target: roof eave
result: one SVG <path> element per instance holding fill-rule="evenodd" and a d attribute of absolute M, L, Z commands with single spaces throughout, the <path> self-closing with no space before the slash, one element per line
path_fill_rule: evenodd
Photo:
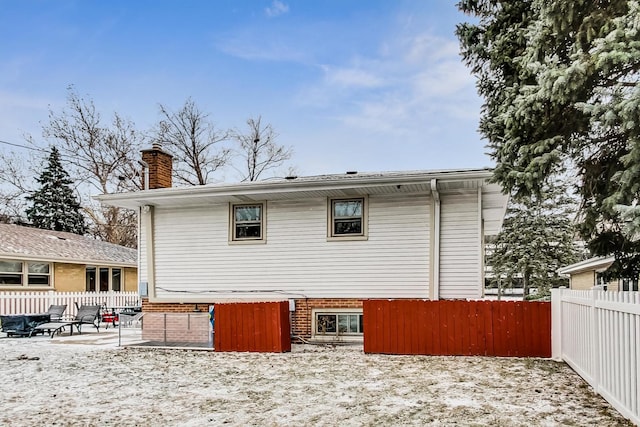
<path fill-rule="evenodd" d="M 491 169 L 470 169 L 412 173 L 382 176 L 365 176 L 356 178 L 314 181 L 301 180 L 281 181 L 274 182 L 266 181 L 247 183 L 174 188 L 147 190 L 127 193 L 107 194 L 100 195 L 93 197 L 102 203 L 108 205 L 133 209 L 162 200 L 179 199 L 191 199 L 201 197 L 240 197 L 248 195 L 255 197 L 287 193 L 300 193 L 312 190 L 316 192 L 355 189 L 363 189 L 388 185 L 397 185 L 423 183 L 428 183 L 433 179 L 444 182 L 467 180 L 488 180 L 491 176 Z"/>
<path fill-rule="evenodd" d="M 93 265 L 111 267 L 126 267 L 137 268 L 137 261 L 129 262 L 108 260 L 94 259 L 67 258 L 59 257 L 54 257 L 43 255 L 35 255 L 19 253 L 4 252 L 0 252 L 0 258 L 11 259 L 22 261 L 36 261 L 71 264 Z"/>

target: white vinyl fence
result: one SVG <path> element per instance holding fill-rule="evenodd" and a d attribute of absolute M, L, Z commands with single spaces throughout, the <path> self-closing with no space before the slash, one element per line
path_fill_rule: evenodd
<path fill-rule="evenodd" d="M 640 292 L 611 292 L 596 290 L 581 291 L 555 288 L 552 292 L 552 358 L 559 360 L 563 360 L 568 364 L 625 417 L 629 418 L 635 425 L 640 425 L 640 366 Z"/>
<path fill-rule="evenodd" d="M 45 313 L 51 304 L 57 305 L 66 304 L 65 316 L 74 316 L 77 312 L 76 305 L 100 305 L 111 308 L 116 307 L 136 306 L 140 305 L 140 300 L 137 292 L 60 292 L 50 291 L 46 292 L 0 292 L 0 315 Z"/>

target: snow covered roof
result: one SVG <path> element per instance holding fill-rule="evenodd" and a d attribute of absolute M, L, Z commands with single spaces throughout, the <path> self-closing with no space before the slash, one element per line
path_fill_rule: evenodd
<path fill-rule="evenodd" d="M 137 250 L 71 233 L 46 230 L 9 224 L 0 224 L 0 257 L 4 258 L 38 260 L 53 262 L 58 262 L 84 264 L 95 264 L 112 266 L 137 267 Z"/>
<path fill-rule="evenodd" d="M 247 203 L 266 200 L 288 200 L 319 197 L 353 197 L 361 195 L 412 194 L 431 194 L 433 184 L 440 192 L 452 192 L 474 189 L 482 189 L 484 228 L 486 235 L 494 235 L 500 230 L 506 209 L 508 196 L 504 195 L 500 186 L 489 182 L 492 175 L 490 168 L 474 169 L 389 172 L 358 172 L 354 171 L 338 174 L 297 177 L 276 178 L 250 182 L 214 184 L 199 186 L 166 188 L 124 193 L 99 195 L 95 198 L 103 204 L 131 209 L 137 209 L 145 205 L 170 208 L 175 207 L 202 206 L 212 203 Z"/>
<path fill-rule="evenodd" d="M 569 275 L 586 271 L 594 271 L 601 272 L 606 270 L 615 261 L 615 257 L 611 256 L 612 257 L 598 257 L 590 258 L 586 260 L 558 269 L 558 274 Z"/>

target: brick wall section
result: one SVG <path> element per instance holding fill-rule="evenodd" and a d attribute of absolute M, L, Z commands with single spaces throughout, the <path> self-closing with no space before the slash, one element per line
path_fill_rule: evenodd
<path fill-rule="evenodd" d="M 361 299 L 295 299 L 295 312 L 291 313 L 291 320 L 292 336 L 307 339 L 311 338 L 311 324 L 312 310 L 326 308 L 334 309 L 339 308 L 356 308 L 361 309 L 363 305 Z M 144 312 L 161 313 L 193 313 L 197 305 L 193 303 L 151 303 L 146 299 L 142 299 L 142 309 Z M 213 303 L 198 303 L 197 306 L 202 312 L 207 313 L 209 305 L 213 305 Z M 148 315 L 145 314 L 145 320 Z"/>
<path fill-rule="evenodd" d="M 159 145 L 154 144 L 153 148 L 141 151 L 142 155 L 142 160 L 149 165 L 149 189 L 167 188 L 172 187 L 172 156 L 169 154 L 161 150 Z M 143 187 L 145 178 L 143 170 L 142 179 Z"/>
<path fill-rule="evenodd" d="M 200 312 L 207 313 L 209 305 L 213 305 L 213 303 L 197 303 L 199 304 L 191 303 L 152 303 L 146 298 L 142 298 L 142 311 L 147 312 L 151 312 L 162 313 L 166 312 L 181 313 L 196 313 L 196 307 Z"/>
<path fill-rule="evenodd" d="M 207 313 L 155 313 L 149 312 L 144 314 L 142 333 L 142 339 L 150 341 L 171 342 L 200 343 L 209 343 L 209 321 Z"/>

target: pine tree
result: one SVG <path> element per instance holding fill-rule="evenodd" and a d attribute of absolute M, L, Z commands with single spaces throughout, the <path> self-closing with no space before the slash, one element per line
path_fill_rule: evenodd
<path fill-rule="evenodd" d="M 58 150 L 54 146 L 48 159 L 48 165 L 36 180 L 41 187 L 26 198 L 32 204 L 26 211 L 27 217 L 33 226 L 44 229 L 82 234 L 86 232 L 85 220 L 80 211 L 80 205 L 70 186 L 73 182 L 62 166 Z"/>
<path fill-rule="evenodd" d="M 495 177 L 508 191 L 519 197 L 539 195 L 547 180 L 569 163 L 578 170 L 579 178 L 578 190 L 581 197 L 580 232 L 594 255 L 617 255 L 613 269 L 618 277 L 636 277 L 640 271 L 640 100 L 640 2 L 636 0 L 571 1 L 567 0 L 462 0 L 458 7 L 479 19 L 478 24 L 460 24 L 457 31 L 462 47 L 463 57 L 478 79 L 478 90 L 485 100 L 480 127 L 496 162 Z"/>
<path fill-rule="evenodd" d="M 558 275 L 557 270 L 561 267 L 575 262 L 579 259 L 580 251 L 574 240 L 576 233 L 572 220 L 575 214 L 576 202 L 567 195 L 566 187 L 558 182 L 555 186 L 545 187 L 539 196 L 516 199 L 512 198 L 506 215 L 502 230 L 489 245 L 490 250 L 487 260 L 491 281 L 499 287 L 510 287 L 517 283 L 522 284 L 525 299 L 529 296 L 529 291 L 532 287 L 537 289 L 536 297 L 548 296 L 551 288 L 566 284 L 566 280 Z"/>

